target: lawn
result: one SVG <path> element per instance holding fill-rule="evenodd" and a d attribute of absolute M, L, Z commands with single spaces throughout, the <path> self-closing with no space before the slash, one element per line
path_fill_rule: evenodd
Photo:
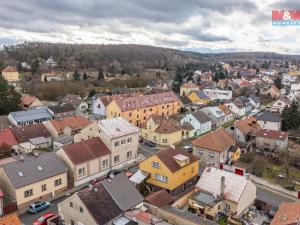
<path fill-rule="evenodd" d="M 270 158 L 265 157 L 254 153 L 249 153 L 250 155 L 240 157 L 240 162 L 237 163 L 237 166 L 240 166 L 244 168 L 247 168 L 249 172 L 270 182 L 276 184 L 278 184 L 287 189 L 294 190 L 300 189 L 300 170 L 292 166 L 289 167 L 289 171 L 291 178 L 292 176 L 293 183 L 289 181 L 286 177 L 286 173 L 285 166 L 281 164 L 275 162 Z"/>

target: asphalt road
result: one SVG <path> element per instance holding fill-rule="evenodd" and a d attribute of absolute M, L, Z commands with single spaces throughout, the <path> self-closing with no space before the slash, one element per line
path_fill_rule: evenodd
<path fill-rule="evenodd" d="M 48 212 L 52 212 L 53 213 L 58 214 L 58 209 L 57 204 L 61 202 L 69 196 L 64 196 L 51 202 L 51 204 L 49 208 L 42 211 L 36 214 L 32 214 L 28 212 L 25 213 L 19 216 L 21 220 L 22 223 L 26 225 L 32 225 L 34 220 L 38 218 L 44 214 Z"/>
<path fill-rule="evenodd" d="M 272 205 L 272 206 L 277 208 L 281 203 L 285 201 L 286 202 L 292 202 L 292 200 L 283 196 L 276 194 L 264 189 L 257 187 L 257 194 L 256 192 L 257 199 L 267 203 L 267 204 Z"/>

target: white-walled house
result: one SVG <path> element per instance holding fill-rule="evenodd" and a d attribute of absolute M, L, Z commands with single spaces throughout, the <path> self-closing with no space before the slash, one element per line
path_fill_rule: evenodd
<path fill-rule="evenodd" d="M 257 122 L 262 129 L 274 130 L 279 131 L 281 130 L 282 119 L 279 114 L 277 114 L 269 112 L 264 112 L 256 116 L 257 120 Z"/>
<path fill-rule="evenodd" d="M 261 101 L 260 97 L 258 97 L 254 95 L 250 95 L 249 100 L 249 101 L 252 106 L 252 108 L 257 109 L 259 109 L 261 105 Z"/>
<path fill-rule="evenodd" d="M 113 118 L 102 120 L 100 120 L 98 124 L 100 129 L 100 138 L 105 144 L 111 152 L 111 165 L 112 169 L 118 169 L 126 167 L 133 163 L 137 161 L 139 141 L 139 135 L 140 129 L 137 127 L 131 124 L 126 120 L 120 117 L 115 117 L 117 118 Z"/>
<path fill-rule="evenodd" d="M 181 125 L 183 125 L 185 123 L 190 123 L 194 129 L 190 132 L 190 137 L 193 137 L 198 136 L 207 132 L 211 130 L 212 128 L 212 124 L 211 120 L 204 112 L 200 111 L 192 113 L 190 113 L 186 114 L 181 120 Z"/>
<path fill-rule="evenodd" d="M 275 113 L 280 113 L 280 115 L 283 111 L 285 107 L 290 107 L 292 103 L 292 102 L 289 98 L 281 97 L 273 103 L 271 107 L 271 111 Z"/>

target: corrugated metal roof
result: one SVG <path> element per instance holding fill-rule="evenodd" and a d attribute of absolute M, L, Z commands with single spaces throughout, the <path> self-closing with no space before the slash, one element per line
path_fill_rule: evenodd
<path fill-rule="evenodd" d="M 17 122 L 24 122 L 34 120 L 47 119 L 51 119 L 52 117 L 51 113 L 49 112 L 47 108 L 37 108 L 39 109 L 34 109 L 26 111 L 21 111 L 11 112 L 10 114 L 14 119 Z"/>

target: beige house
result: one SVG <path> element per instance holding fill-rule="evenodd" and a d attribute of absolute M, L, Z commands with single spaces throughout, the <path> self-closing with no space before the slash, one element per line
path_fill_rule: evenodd
<path fill-rule="evenodd" d="M 70 117 L 65 117 L 61 119 L 57 119 L 49 121 L 44 122 L 44 125 L 48 130 L 51 134 L 53 138 L 57 138 L 66 135 L 73 136 L 79 133 L 80 133 L 80 131 L 93 123 L 92 121 L 80 116 L 68 116 Z M 78 136 L 76 140 L 80 140 L 80 136 Z"/>
<path fill-rule="evenodd" d="M 211 167 L 206 167 L 196 186 L 196 192 L 189 197 L 189 206 L 193 208 L 200 214 L 204 214 L 208 217 L 214 219 L 216 218 L 218 213 L 223 213 L 233 219 L 238 219 L 254 202 L 256 198 L 256 187 L 250 179 L 244 176 L 241 176 L 230 172 L 215 168 Z"/>
<path fill-rule="evenodd" d="M 199 86 L 195 84 L 191 81 L 187 82 L 182 85 L 181 84 L 180 91 L 180 96 L 188 96 L 191 92 L 196 91 L 196 92 L 199 91 Z"/>
<path fill-rule="evenodd" d="M 66 145 L 59 149 L 56 153 L 64 162 L 67 166 L 69 170 L 68 176 L 70 181 L 76 186 L 86 183 L 94 179 L 102 176 L 107 174 L 110 170 L 110 151 L 101 140 L 99 137 L 83 141 L 74 144 Z"/>
<path fill-rule="evenodd" d="M 100 135 L 101 139 L 109 149 L 111 153 L 111 165 L 112 169 L 119 169 L 127 166 L 137 161 L 139 140 L 139 132 L 141 130 L 137 127 L 131 124 L 126 120 L 120 117 L 115 117 L 117 118 L 112 118 L 99 121 Z"/>
<path fill-rule="evenodd" d="M 50 198 L 61 192 L 65 191 L 67 188 L 67 168 L 55 153 L 46 153 L 40 155 L 36 154 L 35 156 L 29 155 L 10 158 L 9 163 L 5 163 L 8 161 L 0 161 L 0 187 L 9 199 L 16 202 L 18 208 L 23 208 L 35 201 Z"/>
<path fill-rule="evenodd" d="M 80 130 L 74 136 L 74 143 L 80 142 L 81 141 L 90 139 L 94 137 L 99 137 L 100 135 L 100 130 L 98 125 L 97 122 L 91 122 L 93 123 L 89 124 Z"/>
<path fill-rule="evenodd" d="M 12 83 L 16 82 L 20 80 L 19 73 L 16 68 L 11 66 L 8 66 L 2 70 L 2 75 L 5 80 L 7 80 L 7 82 Z"/>

